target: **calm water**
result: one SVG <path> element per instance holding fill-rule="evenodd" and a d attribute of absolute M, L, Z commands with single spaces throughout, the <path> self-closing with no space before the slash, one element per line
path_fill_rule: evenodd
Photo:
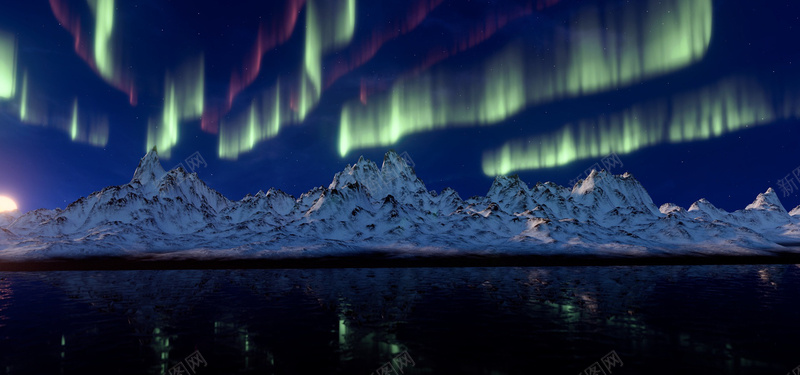
<path fill-rule="evenodd" d="M 0 273 L 0 374 L 162 374 L 181 364 L 188 367 L 186 357 L 199 351 L 208 366 L 195 367 L 195 374 L 371 374 L 404 351 L 413 362 L 403 369 L 406 374 L 578 374 L 614 350 L 623 365 L 611 368 L 614 374 L 785 374 L 800 364 L 800 265 L 729 266 L 567 267 L 253 270 L 103 271 Z"/>

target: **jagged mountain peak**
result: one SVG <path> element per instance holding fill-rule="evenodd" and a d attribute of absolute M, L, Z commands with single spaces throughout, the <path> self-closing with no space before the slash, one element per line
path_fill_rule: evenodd
<path fill-rule="evenodd" d="M 786 211 L 777 195 L 774 190 L 770 187 L 765 193 L 760 193 L 754 201 L 745 208 L 747 210 L 768 210 L 782 212 L 786 212 Z"/>
<path fill-rule="evenodd" d="M 29 212 L 3 227 L 0 214 L 0 229 L 11 231 L 17 239 L 0 236 L 0 245 L 25 253 L 35 243 L 63 254 L 85 254 L 85 250 L 95 245 L 97 253 L 143 249 L 229 249 L 252 248 L 277 249 L 337 246 L 382 246 L 388 243 L 407 243 L 413 246 L 484 249 L 489 244 L 505 244 L 531 250 L 530 244 L 541 240 L 561 246 L 608 244 L 644 246 L 665 246 L 720 242 L 770 245 L 772 241 L 800 238 L 800 221 L 776 209 L 780 203 L 772 189 L 762 194 L 746 209 L 730 213 L 718 209 L 704 199 L 693 204 L 690 213 L 671 203 L 656 207 L 642 185 L 629 174 L 614 175 L 605 171 L 594 171 L 571 190 L 548 181 L 529 187 L 517 175 L 496 177 L 486 196 L 462 200 L 454 189 L 447 188 L 436 194 L 428 191 L 406 162 L 395 152 L 387 152 L 381 167 L 363 157 L 337 174 L 330 187 L 316 187 L 296 198 L 274 188 L 232 202 L 204 184 L 198 176 L 177 168 L 164 173 L 154 148 L 140 162 L 135 175 L 135 183 L 109 187 L 74 202 L 64 210 L 42 210 Z M 800 207 L 792 210 L 792 215 L 800 215 Z"/>
<path fill-rule="evenodd" d="M 485 203 L 499 203 L 498 208 L 511 212 L 522 212 L 536 205 L 533 200 L 529 189 L 526 183 L 521 180 L 518 175 L 511 175 L 509 176 L 497 176 L 494 181 L 487 194 Z"/>
<path fill-rule="evenodd" d="M 706 211 L 710 210 L 715 211 L 721 210 L 720 209 L 716 207 L 709 201 L 705 198 L 701 198 L 692 204 L 688 210 L 689 211 Z"/>
<path fill-rule="evenodd" d="M 621 175 L 615 175 L 605 170 L 594 170 L 584 179 L 579 181 L 573 188 L 573 193 L 584 194 L 592 190 L 596 187 L 606 188 L 609 186 L 615 186 L 626 185 L 630 187 L 641 188 L 643 189 L 642 185 L 633 177 L 633 175 L 627 172 Z"/>
<path fill-rule="evenodd" d="M 509 192 L 516 194 L 521 191 L 525 193 L 529 191 L 528 185 L 520 179 L 518 175 L 514 174 L 509 176 L 497 176 L 493 182 L 487 195 L 491 197 Z"/>
<path fill-rule="evenodd" d="M 659 207 L 659 211 L 664 214 L 677 213 L 684 213 L 687 211 L 682 207 L 678 206 L 677 204 L 671 203 L 664 203 Z"/>
<path fill-rule="evenodd" d="M 140 161 L 132 180 L 127 186 L 132 187 L 137 194 L 141 194 L 146 197 L 176 198 L 180 197 L 183 201 L 192 202 L 198 205 L 207 204 L 216 209 L 221 209 L 231 202 L 215 190 L 207 186 L 203 180 L 198 177 L 196 173 L 190 173 L 180 166 L 165 172 L 160 162 L 156 147 L 153 147 Z M 109 187 L 117 189 L 121 187 Z"/>
<path fill-rule="evenodd" d="M 460 197 L 457 191 L 450 187 L 447 187 L 443 189 L 436 195 L 439 196 L 456 196 L 460 198 Z"/>
<path fill-rule="evenodd" d="M 156 179 L 157 184 L 164 185 L 170 185 L 179 184 L 187 180 L 200 181 L 200 180 L 195 173 L 190 173 L 181 167 L 178 167 L 165 172 L 162 176 Z"/>
<path fill-rule="evenodd" d="M 720 220 L 724 220 L 730 216 L 730 213 L 713 205 L 711 202 L 704 198 L 702 198 L 697 201 L 693 203 L 687 211 L 693 216 L 709 221 Z"/>
<path fill-rule="evenodd" d="M 599 171 L 593 170 L 586 178 L 576 184 L 569 195 L 577 202 L 588 207 L 602 208 L 606 210 L 612 210 L 616 208 L 632 208 L 645 211 L 655 215 L 661 215 L 661 213 L 644 187 L 629 172 L 622 175 L 615 175 L 604 170 Z"/>
<path fill-rule="evenodd" d="M 336 189 L 341 188 L 351 183 L 359 181 L 376 180 L 380 178 L 380 170 L 375 163 L 360 156 L 358 162 L 352 165 L 348 164 L 341 172 L 337 172 L 328 188 L 331 189 Z"/>
<path fill-rule="evenodd" d="M 540 194 L 549 192 L 550 194 L 563 195 L 567 195 L 571 192 L 572 188 L 562 186 L 554 182 L 548 181 L 544 182 L 538 182 L 532 187 L 530 189 L 532 193 Z"/>
<path fill-rule="evenodd" d="M 402 160 L 402 158 L 395 150 L 391 149 L 389 149 L 384 155 L 383 161 L 385 162 L 390 159 L 393 160 Z"/>
<path fill-rule="evenodd" d="M 589 191 L 591 191 L 595 187 L 597 180 L 601 180 L 605 177 L 606 173 L 605 171 L 598 171 L 593 169 L 587 177 L 583 179 L 578 181 L 575 185 L 572 190 L 573 193 L 584 194 Z"/>
<path fill-rule="evenodd" d="M 265 193 L 265 196 L 270 197 L 286 197 L 294 199 L 291 195 L 279 189 L 272 187 Z"/>
<path fill-rule="evenodd" d="M 157 148 L 154 146 L 145 156 L 141 158 L 132 178 L 131 182 L 138 181 L 143 185 L 147 185 L 162 178 L 167 173 L 162 166 L 158 157 Z"/>
<path fill-rule="evenodd" d="M 420 185 L 425 186 L 417 176 L 413 168 L 399 155 L 394 150 L 389 150 L 384 156 L 383 162 L 381 168 L 381 173 L 385 180 L 402 180 L 414 183 L 419 186 Z"/>
<path fill-rule="evenodd" d="M 385 155 L 380 170 L 375 163 L 362 157 L 353 165 L 349 165 L 342 171 L 337 173 L 328 188 L 332 189 L 342 189 L 349 185 L 358 183 L 364 187 L 374 199 L 381 199 L 390 194 L 396 197 L 403 197 L 410 194 L 427 193 L 424 183 L 416 175 L 412 168 L 394 151 L 388 151 Z"/>

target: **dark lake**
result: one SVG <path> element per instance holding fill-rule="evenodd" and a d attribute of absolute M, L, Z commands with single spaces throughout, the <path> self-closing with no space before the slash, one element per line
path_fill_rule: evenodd
<path fill-rule="evenodd" d="M 163 270 L 0 272 L 0 372 L 4 374 L 177 374 L 241 374 L 377 374 L 382 367 L 407 374 L 578 374 L 593 366 L 609 374 L 786 374 L 800 364 L 800 266 L 794 265 L 655 266 L 442 268 L 373 268 L 237 270 Z"/>

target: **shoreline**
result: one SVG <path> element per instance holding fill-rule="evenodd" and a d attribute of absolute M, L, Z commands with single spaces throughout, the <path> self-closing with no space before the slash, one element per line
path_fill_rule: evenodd
<path fill-rule="evenodd" d="M 222 258 L 182 259 L 159 256 L 64 258 L 45 260 L 13 261 L 0 261 L 0 272 L 124 270 L 239 269 L 303 269 L 326 268 L 400 268 L 453 267 L 552 267 L 575 266 L 659 266 L 682 265 L 741 265 L 764 264 L 800 264 L 800 253 L 789 251 L 782 251 L 769 255 L 714 255 L 710 256 L 692 255 L 629 257 L 613 256 L 559 255 L 478 255 L 398 257 L 382 252 L 343 256 L 333 256 L 267 259 L 263 258 Z"/>

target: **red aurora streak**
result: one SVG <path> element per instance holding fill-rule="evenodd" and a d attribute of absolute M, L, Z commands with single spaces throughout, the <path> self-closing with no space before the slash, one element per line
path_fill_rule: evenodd
<path fill-rule="evenodd" d="M 256 35 L 256 41 L 249 53 L 242 61 L 242 65 L 231 73 L 231 78 L 224 104 L 206 105 L 200 122 L 200 126 L 204 132 L 215 134 L 219 131 L 219 119 L 230 111 L 233 102 L 241 92 L 253 83 L 261 72 L 261 63 L 266 53 L 289 40 L 294 31 L 300 11 L 305 4 L 306 0 L 289 0 L 283 11 L 281 17 L 270 21 L 266 27 L 264 23 L 259 25 Z"/>
<path fill-rule="evenodd" d="M 305 3 L 305 0 L 289 0 L 281 19 L 286 21 L 281 23 L 280 20 L 272 20 L 269 28 L 262 23 L 259 27 L 256 43 L 239 70 L 232 73 L 230 83 L 227 99 L 229 108 L 237 95 L 254 81 L 260 73 L 261 65 L 264 54 L 279 45 L 287 41 L 293 33 L 298 17 L 300 11 Z"/>
<path fill-rule="evenodd" d="M 512 9 L 495 10 L 487 14 L 481 22 L 470 28 L 469 32 L 447 48 L 438 47 L 429 51 L 423 61 L 407 75 L 416 75 L 428 69 L 432 66 L 448 58 L 477 46 L 490 38 L 512 21 L 531 15 L 535 9 L 532 1 L 526 5 Z M 365 104 L 369 94 L 387 88 L 386 82 L 374 82 L 372 86 L 362 79 L 360 90 L 360 101 Z M 537 0 L 535 7 L 538 11 L 557 4 L 562 0 Z"/>
<path fill-rule="evenodd" d="M 344 75 L 364 64 L 372 58 L 384 44 L 393 39 L 409 32 L 418 26 L 427 16 L 431 11 L 441 4 L 443 0 L 417 0 L 401 22 L 389 22 L 390 25 L 400 24 L 400 27 L 393 26 L 382 31 L 378 32 L 373 32 L 369 39 L 360 44 L 358 48 L 352 50 L 346 61 L 341 60 L 334 64 L 330 74 L 325 78 L 325 87 L 327 88 Z"/>
<path fill-rule="evenodd" d="M 137 105 L 137 91 L 131 78 L 123 75 L 115 75 L 111 80 L 102 77 L 98 69 L 92 52 L 90 43 L 91 39 L 87 35 L 82 32 L 81 19 L 80 14 L 72 10 L 68 5 L 66 0 L 49 0 L 50 7 L 54 15 L 59 22 L 73 37 L 75 41 L 74 46 L 77 55 L 87 63 L 96 74 L 105 80 L 117 89 L 128 95 L 130 104 Z"/>
<path fill-rule="evenodd" d="M 236 97 L 256 80 L 262 68 L 264 56 L 276 47 L 288 41 L 296 27 L 300 13 L 307 0 L 288 0 L 275 18 L 259 25 L 254 45 L 232 71 L 226 95 L 215 102 L 208 97 L 201 119 L 201 127 L 204 132 L 218 134 L 220 119 L 229 112 Z M 323 77 L 324 87 L 328 87 L 340 78 L 370 61 L 386 43 L 415 29 L 426 19 L 431 12 L 442 4 L 445 0 L 411 0 L 407 12 L 387 23 L 392 26 L 377 30 L 356 41 L 331 64 Z M 73 36 L 75 53 L 99 76 L 111 85 L 127 95 L 131 105 L 137 105 L 137 90 L 130 75 L 115 65 L 113 77 L 106 77 L 99 71 L 93 49 L 92 20 L 86 20 L 79 8 L 71 7 L 68 0 L 48 0 L 56 20 Z M 491 11 L 465 35 L 448 47 L 434 49 L 423 55 L 424 59 L 411 73 L 416 74 L 429 68 L 439 62 L 476 46 L 490 38 L 498 31 L 514 20 L 530 15 L 536 10 L 541 10 L 558 3 L 562 0 L 530 0 L 529 4 L 511 9 Z M 386 86 L 387 82 L 361 79 L 359 99 L 365 105 L 369 94 Z M 296 98 L 293 92 L 289 99 L 291 108 L 296 107 Z"/>
<path fill-rule="evenodd" d="M 537 10 L 542 10 L 548 7 L 555 5 L 561 1 L 562 0 L 538 0 L 537 3 Z"/>
<path fill-rule="evenodd" d="M 430 50 L 426 55 L 426 59 L 413 70 L 412 75 L 418 74 L 436 64 L 452 56 L 470 49 L 489 39 L 501 29 L 511 22 L 529 15 L 533 13 L 533 5 L 529 2 L 526 6 L 510 10 L 506 10 L 500 11 L 496 10 L 488 13 L 482 22 L 472 27 L 466 35 L 456 42 L 449 48 L 437 48 Z M 541 9 L 556 4 L 559 0 L 539 0 L 537 4 L 537 9 Z"/>
<path fill-rule="evenodd" d="M 263 58 L 265 54 L 279 45 L 285 43 L 293 33 L 301 10 L 305 4 L 305 0 L 289 0 L 280 18 L 272 19 L 265 27 L 265 23 L 260 24 L 257 32 L 255 44 L 243 61 L 242 65 L 232 72 L 227 96 L 224 105 L 206 106 L 201 119 L 201 127 L 203 131 L 214 134 L 218 133 L 219 119 L 229 111 L 236 97 L 245 89 L 254 82 L 260 73 Z"/>
<path fill-rule="evenodd" d="M 360 95 L 359 97 L 362 104 L 367 104 L 367 95 L 368 95 L 366 82 L 364 78 L 361 79 L 360 88 Z"/>
<path fill-rule="evenodd" d="M 214 133 L 218 131 L 219 118 L 229 111 L 237 95 L 255 80 L 260 72 L 263 55 L 271 49 L 289 39 L 295 27 L 298 15 L 306 0 L 292 0 L 285 10 L 283 19 L 289 21 L 285 23 L 272 22 L 281 26 L 275 27 L 268 31 L 262 26 L 259 31 L 257 41 L 250 55 L 245 59 L 246 63 L 237 71 L 232 74 L 231 82 L 226 104 L 224 108 L 209 109 L 204 115 L 201 124 L 204 131 Z M 402 26 L 389 28 L 380 32 L 374 32 L 371 37 L 352 50 L 347 61 L 340 61 L 334 65 L 332 71 L 325 79 L 325 87 L 328 87 L 339 78 L 370 60 L 385 43 L 416 28 L 427 16 L 434 9 L 444 0 L 416 0 L 410 10 L 403 19 L 392 24 Z M 295 110 L 296 102 L 294 95 L 290 95 L 290 109 Z"/>

